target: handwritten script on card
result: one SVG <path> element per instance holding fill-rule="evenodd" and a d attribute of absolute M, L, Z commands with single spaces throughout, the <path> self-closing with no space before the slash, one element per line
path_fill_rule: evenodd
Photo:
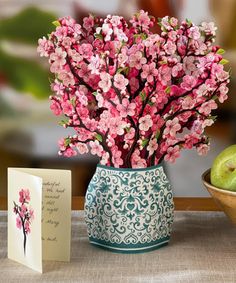
<path fill-rule="evenodd" d="M 70 256 L 70 252 L 71 214 L 71 171 L 62 170 L 53 170 L 53 174 L 45 174 L 43 179 L 43 183 L 42 220 L 42 234 L 43 250 L 48 252 L 43 253 L 43 259 L 48 260 L 61 260 L 62 258 L 66 261 L 68 261 Z"/>
<path fill-rule="evenodd" d="M 63 194 L 65 194 L 65 188 L 62 188 L 60 182 L 56 181 L 51 182 L 47 181 L 48 182 L 43 182 L 43 191 L 44 195 L 43 200 L 43 204 L 42 208 L 43 214 L 42 223 L 45 228 L 44 227 L 44 232 L 42 238 L 43 241 L 56 242 L 57 242 L 58 229 L 60 229 L 61 222 L 60 221 L 60 213 L 58 213 L 60 208 L 60 200 L 63 199 Z"/>

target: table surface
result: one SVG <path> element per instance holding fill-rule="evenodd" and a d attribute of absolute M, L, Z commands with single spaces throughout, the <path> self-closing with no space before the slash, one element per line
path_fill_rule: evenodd
<path fill-rule="evenodd" d="M 236 282 L 236 226 L 233 226 L 222 212 L 176 212 L 171 240 L 169 245 L 158 250 L 142 254 L 127 255 L 112 253 L 95 247 L 90 245 L 87 238 L 83 212 L 72 212 L 72 230 L 71 263 L 55 262 L 44 262 L 44 274 L 39 274 L 13 261 L 7 259 L 7 219 L 6 212 L 0 212 L 0 282 L 58 282 L 111 283 L 115 282 L 130 283 L 163 283 L 167 282 L 176 283 L 199 282 L 203 283 L 216 282 L 222 283 L 227 282 Z"/>

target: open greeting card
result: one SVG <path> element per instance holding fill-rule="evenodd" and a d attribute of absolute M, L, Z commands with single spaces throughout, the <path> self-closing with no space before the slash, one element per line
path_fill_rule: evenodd
<path fill-rule="evenodd" d="M 31 268 L 39 272 L 43 273 L 43 260 L 70 261 L 71 218 L 71 171 L 65 170 L 37 169 L 19 168 L 8 168 L 8 258 L 14 260 Z"/>

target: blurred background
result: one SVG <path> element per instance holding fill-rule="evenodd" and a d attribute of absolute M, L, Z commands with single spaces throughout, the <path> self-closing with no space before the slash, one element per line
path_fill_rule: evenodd
<path fill-rule="evenodd" d="M 72 170 L 73 182 L 73 196 L 83 196 L 89 181 L 96 167 L 97 159 L 89 155 L 66 159 L 58 156 L 57 140 L 67 134 L 65 130 L 58 125 L 59 119 L 53 116 L 49 108 L 48 96 L 50 95 L 48 63 L 41 59 L 36 52 L 38 38 L 49 33 L 53 30 L 52 21 L 59 17 L 70 15 L 80 22 L 85 15 L 92 13 L 102 16 L 109 14 L 120 14 L 127 18 L 133 13 L 140 9 L 146 10 L 155 17 L 160 17 L 168 15 L 177 17 L 181 20 L 187 18 L 197 24 L 203 21 L 215 21 L 218 27 L 217 43 L 227 50 L 226 57 L 230 62 L 232 73 L 229 100 L 217 110 L 218 118 L 216 123 L 208 132 L 212 140 L 210 153 L 205 157 L 199 157 L 195 151 L 184 151 L 174 165 L 167 165 L 168 176 L 171 180 L 175 196 L 190 197 L 209 196 L 202 187 L 200 177 L 203 171 L 210 167 L 213 160 L 217 154 L 227 146 L 236 142 L 236 101 L 234 91 L 235 86 L 236 54 L 236 38 L 235 34 L 236 16 L 236 0 L 138 0 L 51 0 L 0 0 L 0 197 L 7 195 L 7 167 L 23 167 L 60 168 Z"/>

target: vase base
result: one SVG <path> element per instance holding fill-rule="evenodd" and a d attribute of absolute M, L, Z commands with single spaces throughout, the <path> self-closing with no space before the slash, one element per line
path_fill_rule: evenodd
<path fill-rule="evenodd" d="M 115 253 L 130 254 L 143 253 L 155 250 L 167 245 L 168 245 L 170 237 L 166 237 L 166 238 L 150 243 L 146 244 L 132 245 L 121 245 L 100 240 L 93 238 L 89 238 L 90 244 L 99 248 L 110 251 Z"/>

